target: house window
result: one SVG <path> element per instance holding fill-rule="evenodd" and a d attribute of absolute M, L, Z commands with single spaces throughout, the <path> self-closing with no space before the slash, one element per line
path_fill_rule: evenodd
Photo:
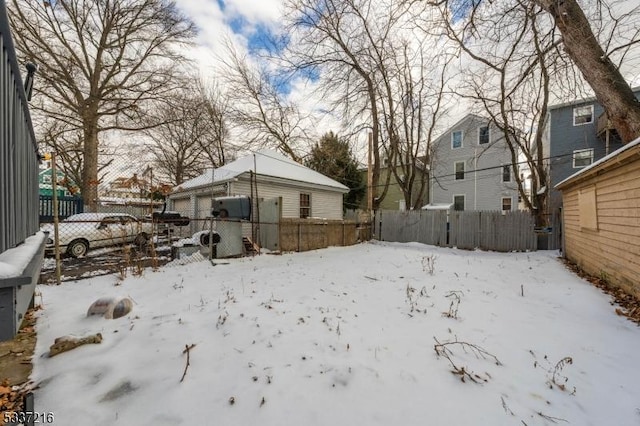
<path fill-rule="evenodd" d="M 591 123 L 593 122 L 593 105 L 588 105 L 586 106 L 574 107 L 573 112 L 573 125 L 576 126 Z"/>
<path fill-rule="evenodd" d="M 511 180 L 511 166 L 509 165 L 503 165 L 502 176 L 502 181 L 505 182 L 510 182 Z"/>
<path fill-rule="evenodd" d="M 590 149 L 574 150 L 573 155 L 573 168 L 582 168 L 587 166 L 593 163 L 594 150 L 592 148 Z"/>
<path fill-rule="evenodd" d="M 464 161 L 454 162 L 455 174 L 455 180 L 464 180 L 465 170 L 465 163 Z"/>
<path fill-rule="evenodd" d="M 454 149 L 463 147 L 462 146 L 463 132 L 461 131 L 456 131 L 452 132 L 452 148 Z"/>
<path fill-rule="evenodd" d="M 454 195 L 453 197 L 454 211 L 464 211 L 465 207 L 465 195 Z"/>
<path fill-rule="evenodd" d="M 310 194 L 306 193 L 300 193 L 300 218 L 306 218 L 310 217 L 311 213 Z"/>
<path fill-rule="evenodd" d="M 490 139 L 490 134 L 489 127 L 487 126 L 483 126 L 478 129 L 478 142 L 480 145 L 489 143 Z"/>
<path fill-rule="evenodd" d="M 510 197 L 503 197 L 502 200 L 502 210 L 503 212 L 512 210 L 512 198 Z"/>
<path fill-rule="evenodd" d="M 52 182 L 51 176 L 49 175 L 43 175 L 42 178 L 44 184 L 51 184 Z"/>

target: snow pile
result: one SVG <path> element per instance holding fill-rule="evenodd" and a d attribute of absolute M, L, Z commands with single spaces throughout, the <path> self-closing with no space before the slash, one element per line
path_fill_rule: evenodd
<path fill-rule="evenodd" d="M 225 266 L 202 262 L 168 268 L 119 281 L 112 275 L 40 289 L 46 308 L 40 313 L 33 379 L 41 385 L 34 395 L 38 412 L 55 411 L 56 423 L 103 425 L 180 425 L 203 424 L 230 425 L 512 425 L 516 424 L 637 425 L 640 420 L 640 369 L 636 368 L 640 345 L 640 328 L 615 314 L 606 295 L 569 272 L 550 252 L 504 254 L 453 250 L 416 244 L 377 243 L 302 253 L 229 260 Z M 84 317 L 88 306 L 98 297 L 128 297 L 135 302 L 132 313 L 117 320 Z M 56 337 L 70 334 L 82 336 L 100 332 L 104 337 L 101 344 L 84 346 L 51 359 L 43 356 Z"/>
<path fill-rule="evenodd" d="M 19 277 L 39 250 L 46 235 L 44 232 L 39 232 L 27 238 L 24 243 L 16 247 L 0 253 L 0 279 Z"/>

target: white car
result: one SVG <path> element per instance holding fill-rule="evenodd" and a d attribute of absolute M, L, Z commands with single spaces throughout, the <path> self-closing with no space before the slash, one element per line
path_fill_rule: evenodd
<path fill-rule="evenodd" d="M 143 222 L 131 215 L 122 213 L 83 213 L 70 216 L 59 223 L 59 246 L 61 251 L 72 257 L 83 257 L 90 249 L 134 243 L 138 246 L 144 246 L 152 234 L 152 224 L 148 222 Z M 45 250 L 46 254 L 55 254 L 54 235 L 54 229 L 52 223 L 42 227 L 43 231 L 49 232 Z"/>

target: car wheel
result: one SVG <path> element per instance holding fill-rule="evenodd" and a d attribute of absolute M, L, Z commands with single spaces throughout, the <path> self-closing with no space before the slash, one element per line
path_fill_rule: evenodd
<path fill-rule="evenodd" d="M 80 240 L 75 240 L 70 243 L 67 248 L 67 254 L 72 257 L 77 258 L 85 256 L 89 249 L 89 245 L 87 241 L 79 239 Z"/>
<path fill-rule="evenodd" d="M 141 233 L 137 235 L 134 240 L 134 244 L 139 248 L 142 248 L 147 245 L 148 238 L 146 234 L 145 233 Z"/>

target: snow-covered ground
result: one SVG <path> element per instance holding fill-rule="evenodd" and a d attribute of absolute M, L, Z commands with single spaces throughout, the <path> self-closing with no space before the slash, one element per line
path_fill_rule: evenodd
<path fill-rule="evenodd" d="M 614 312 L 607 295 L 570 273 L 552 252 L 503 254 L 438 248 L 419 244 L 369 243 L 352 247 L 230 260 L 214 267 L 207 261 L 178 265 L 119 281 L 114 275 L 38 288 L 45 308 L 40 313 L 33 379 L 40 385 L 35 394 L 37 412 L 54 412 L 56 424 L 127 425 L 519 425 L 567 424 L 578 425 L 640 425 L 640 328 Z M 114 320 L 84 316 L 92 301 L 105 296 L 131 297 L 135 305 L 130 315 Z M 65 335 L 81 336 L 102 332 L 103 343 L 87 345 L 48 359 L 45 355 L 55 338 Z M 461 344 L 443 345 L 451 352 L 435 353 L 436 338 L 441 344 L 463 341 L 487 352 L 484 359 L 472 347 Z M 185 345 L 196 345 L 186 354 Z"/>

